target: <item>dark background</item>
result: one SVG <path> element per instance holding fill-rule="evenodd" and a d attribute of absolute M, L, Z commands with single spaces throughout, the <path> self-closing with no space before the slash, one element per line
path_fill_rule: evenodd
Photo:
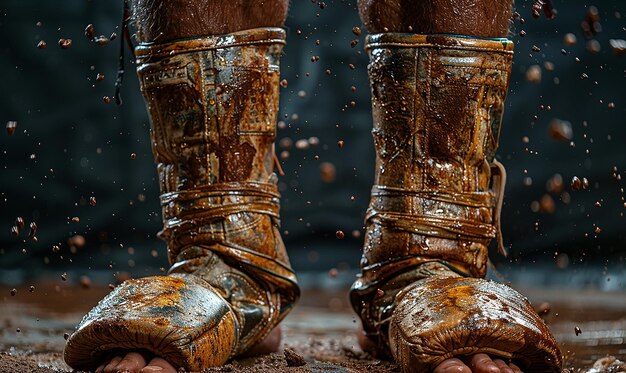
<path fill-rule="evenodd" d="M 161 225 L 156 174 L 148 135 L 149 123 L 132 64 L 127 54 L 126 78 L 122 91 L 124 105 L 104 104 L 103 96 L 113 97 L 120 38 L 105 46 L 96 46 L 83 35 L 86 24 L 93 23 L 98 34 L 120 33 L 121 1 L 89 0 L 56 1 L 0 0 L 0 78 L 0 123 L 18 121 L 16 134 L 0 133 L 0 283 L 19 283 L 44 274 L 58 277 L 65 272 L 70 282 L 87 273 L 96 281 L 111 282 L 120 272 L 142 277 L 166 266 L 165 245 L 155 237 Z M 518 1 L 516 8 L 525 22 L 514 21 L 511 37 L 517 45 L 498 158 L 509 170 L 503 217 L 503 229 L 511 257 L 506 259 L 493 255 L 493 259 L 508 276 L 533 281 L 561 278 L 566 284 L 611 289 L 624 287 L 625 228 L 624 181 L 626 174 L 626 89 L 626 55 L 615 55 L 608 40 L 626 38 L 626 6 L 621 0 L 591 2 L 556 0 L 557 19 L 532 18 L 532 1 Z M 354 1 L 325 0 L 326 8 L 307 0 L 293 0 L 287 24 L 288 42 L 282 62 L 282 75 L 290 84 L 281 90 L 280 116 L 285 128 L 278 130 L 277 141 L 319 138 L 319 144 L 306 150 L 276 148 L 278 154 L 287 149 L 290 157 L 281 163 L 286 175 L 280 179 L 284 236 L 292 261 L 302 280 L 341 283 L 351 282 L 358 267 L 362 238 L 352 234 L 361 232 L 373 177 L 374 163 L 366 54 L 362 51 L 365 29 L 359 38 L 351 30 L 360 25 Z M 590 4 L 599 8 L 601 31 L 593 37 L 602 49 L 591 54 L 581 28 Z M 573 133 L 572 143 L 549 137 L 550 122 L 556 119 L 570 122 Z M 320 163 L 331 162 L 337 171 L 333 182 L 324 182 L 320 176 Z M 541 83 L 527 81 L 526 70 L 533 65 L 542 67 Z M 589 179 L 589 189 L 572 190 L 570 183 L 573 176 Z M 71 250 L 67 239 L 79 233 L 87 241 L 83 248 Z M 9 233 L 17 216 L 23 217 L 26 227 L 17 238 Z M 28 223 L 37 223 L 37 242 L 28 238 Z M 565 33 L 575 33 L 578 43 L 568 46 L 563 43 Z M 73 39 L 71 49 L 61 49 L 57 43 L 60 38 Z M 558 173 L 563 181 L 562 191 L 548 183 Z M 333 267 L 340 271 L 337 279 L 321 276 Z M 339 229 L 347 234 L 341 241 L 334 235 Z M 47 41 L 47 49 L 37 49 L 39 40 Z M 102 82 L 95 81 L 97 72 L 106 75 Z M 360 40 L 356 48 L 349 45 L 354 38 Z M 89 197 L 96 197 L 96 206 L 89 205 Z M 554 64 L 553 72 L 544 67 L 547 62 Z M 339 140 L 346 142 L 343 148 L 336 146 Z"/>

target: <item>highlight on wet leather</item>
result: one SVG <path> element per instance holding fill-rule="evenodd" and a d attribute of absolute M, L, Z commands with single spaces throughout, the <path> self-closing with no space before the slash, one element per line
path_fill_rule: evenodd
<path fill-rule="evenodd" d="M 370 56 L 369 73 L 371 84 L 373 119 L 373 134 L 376 153 L 376 175 L 366 219 L 366 232 L 360 275 L 350 291 L 352 306 L 362 319 L 364 333 L 379 349 L 372 352 L 379 355 L 405 351 L 405 347 L 392 349 L 393 341 L 399 334 L 390 335 L 390 321 L 397 317 L 395 310 L 420 301 L 407 296 L 401 299 L 408 304 L 399 304 L 396 295 L 420 280 L 430 278 L 485 277 L 488 258 L 488 245 L 496 237 L 501 244 L 499 222 L 505 179 L 504 168 L 495 159 L 513 55 L 513 43 L 505 39 L 482 39 L 445 35 L 427 35 L 387 33 L 368 36 L 365 48 Z M 548 331 L 531 308 L 523 308 L 529 318 L 537 329 Z M 553 343 L 548 332 L 545 340 L 528 338 L 528 344 Z M 400 356 L 395 357 L 405 371 L 415 371 Z M 436 338 L 435 329 L 426 329 L 423 336 Z M 553 365 L 561 364 L 557 347 Z M 484 285 L 482 280 L 475 280 L 476 291 Z M 502 294 L 514 297 L 515 293 L 511 290 Z M 398 320 L 395 331 L 405 324 Z M 498 344 L 506 345 L 507 335 Z M 419 322 L 412 315 L 407 317 L 414 322 Z M 481 331 L 478 327 L 474 332 L 480 336 Z M 425 361 L 434 358 L 424 355 Z"/>
<path fill-rule="evenodd" d="M 299 289 L 279 232 L 279 195 L 274 167 L 274 152 L 279 92 L 279 60 L 285 40 L 285 31 L 278 28 L 260 28 L 223 35 L 195 38 L 160 44 L 140 44 L 136 49 L 138 76 L 150 118 L 152 145 L 159 176 L 164 226 L 159 236 L 167 242 L 168 256 L 172 266 L 167 277 L 153 277 L 123 283 L 86 316 L 69 339 L 65 351 L 65 359 L 72 367 L 83 369 L 97 366 L 104 350 L 145 348 L 185 369 L 198 370 L 219 365 L 262 341 L 293 306 L 299 295 Z M 167 300 L 170 311 L 184 313 L 191 319 L 161 311 L 155 304 Z M 103 346 L 87 358 L 84 346 Z M 104 338 L 100 335 L 103 329 L 109 330 Z M 115 311 L 122 305 L 126 310 Z"/>
<path fill-rule="evenodd" d="M 64 353 L 65 362 L 76 369 L 94 369 L 102 363 L 107 354 L 115 350 L 146 350 L 166 359 L 175 366 L 179 366 L 194 371 L 199 371 L 209 366 L 220 365 L 230 357 L 237 338 L 237 319 L 227 302 L 213 289 L 197 278 L 177 276 L 159 276 L 126 281 L 118 287 L 85 316 L 78 329 L 68 340 Z"/>
<path fill-rule="evenodd" d="M 505 285 L 481 279 L 457 277 L 448 278 L 432 277 L 417 282 L 401 291 L 396 298 L 396 307 L 390 322 L 390 345 L 393 356 L 400 362 L 405 371 L 422 372 L 431 371 L 446 359 L 456 356 L 467 356 L 483 353 L 513 361 L 526 372 L 560 372 L 562 358 L 557 344 L 547 327 L 524 296 Z"/>

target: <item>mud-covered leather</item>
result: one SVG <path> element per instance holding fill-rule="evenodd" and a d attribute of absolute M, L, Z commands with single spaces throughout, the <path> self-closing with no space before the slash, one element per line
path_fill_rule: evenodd
<path fill-rule="evenodd" d="M 164 227 L 159 236 L 166 241 L 172 267 L 169 272 L 180 288 L 167 288 L 173 281 L 167 277 L 156 277 L 126 282 L 102 301 L 81 323 L 68 341 L 64 356 L 70 366 L 82 369 L 98 366 L 98 356 L 86 357 L 83 345 L 97 346 L 102 340 L 97 331 L 108 325 L 112 331 L 105 348 L 145 348 L 187 369 L 198 370 L 221 364 L 262 341 L 291 308 L 299 296 L 299 289 L 279 232 L 279 201 L 274 150 L 279 90 L 279 60 L 286 37 L 283 29 L 261 28 L 224 35 L 182 40 L 163 44 L 140 44 L 135 50 L 139 80 L 150 118 L 152 145 L 159 176 Z M 153 302 L 160 302 L 158 292 L 172 293 L 172 309 L 192 315 L 195 321 L 186 326 L 176 321 L 178 316 L 161 313 L 163 328 L 153 322 Z M 187 342 L 177 352 L 166 350 L 159 339 L 165 329 Z M 128 306 L 126 311 L 111 312 L 121 304 Z M 143 347 L 136 342 L 138 334 L 145 343 Z M 183 289 L 187 298 L 176 298 Z M 138 291 L 137 281 L 143 285 Z M 178 346 L 171 342 L 168 348 Z"/>
<path fill-rule="evenodd" d="M 237 320 L 228 303 L 217 291 L 200 278 L 188 275 L 158 276 L 129 280 L 116 288 L 83 318 L 77 331 L 68 340 L 65 350 L 65 361 L 75 369 L 93 369 L 104 362 L 107 355 L 117 350 L 148 350 L 164 358 L 176 366 L 181 366 L 194 371 L 199 371 L 208 366 L 221 364 L 230 357 L 237 340 Z"/>
<path fill-rule="evenodd" d="M 415 357 L 395 356 L 405 371 L 413 371 L 414 361 L 423 359 L 425 366 L 440 358 L 445 350 L 452 351 L 454 346 L 442 344 L 440 349 L 412 348 L 410 339 L 397 340 L 398 335 L 414 335 L 409 326 L 421 322 L 418 314 L 403 312 L 399 317 L 395 310 L 411 309 L 414 304 L 428 305 L 429 299 L 415 299 L 415 295 L 429 297 L 429 291 L 420 291 L 416 281 L 427 278 L 485 277 L 488 258 L 488 245 L 495 238 L 499 238 L 499 218 L 504 178 L 503 168 L 494 160 L 512 62 L 513 44 L 506 39 L 490 40 L 451 36 L 386 33 L 368 36 L 366 48 L 371 58 L 369 72 L 372 88 L 373 134 L 376 151 L 376 177 L 366 218 L 366 235 L 361 265 L 362 273 L 351 289 L 351 301 L 356 312 L 361 316 L 365 335 L 380 348 L 375 353 L 380 354 L 416 352 Z M 454 316 L 474 317 L 477 309 L 497 320 L 511 319 L 511 313 L 504 308 L 493 308 L 472 296 L 482 289 L 500 289 L 504 304 L 519 302 L 522 296 L 510 289 L 506 291 L 475 278 L 468 283 L 469 290 L 463 292 L 474 306 L 455 313 Z M 545 338 L 527 338 L 525 347 L 549 345 L 553 367 L 561 365 L 560 353 L 546 327 L 530 307 L 519 307 L 529 321 L 518 329 L 546 331 Z M 450 333 L 450 342 L 461 335 L 453 331 L 445 331 L 450 322 L 441 322 L 421 331 L 425 338 Z M 442 310 L 422 310 L 440 322 L 453 313 Z M 490 331 L 475 322 L 471 334 L 477 337 Z M 513 346 L 508 334 L 502 334 L 500 346 Z M 487 350 L 491 342 L 484 338 L 476 338 Z M 394 321 L 395 332 L 390 335 L 390 322 Z M 509 351 L 500 355 L 506 357 L 514 352 Z M 453 292 L 454 287 L 441 290 Z"/>
<path fill-rule="evenodd" d="M 560 372 L 561 359 L 559 349 L 549 330 L 525 297 L 506 285 L 481 279 L 461 277 L 429 277 L 404 288 L 396 297 L 396 305 L 389 328 L 391 354 L 401 363 L 405 371 L 428 372 L 445 360 L 454 356 L 467 356 L 482 352 L 513 361 L 526 372 Z"/>

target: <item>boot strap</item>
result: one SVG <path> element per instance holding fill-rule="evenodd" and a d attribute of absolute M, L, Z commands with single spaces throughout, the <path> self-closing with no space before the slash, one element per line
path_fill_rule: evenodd
<path fill-rule="evenodd" d="M 377 185 L 372 188 L 371 204 L 366 216 L 366 222 L 375 222 L 399 230 L 425 235 L 451 239 L 482 240 L 491 240 L 497 236 L 497 227 L 491 222 L 481 222 L 469 216 L 458 216 L 458 211 L 469 211 L 479 214 L 481 209 L 485 208 L 494 212 L 497 205 L 493 192 L 456 193 L 445 191 L 418 191 L 386 186 Z M 433 214 L 425 210 L 432 208 L 433 201 L 437 205 Z"/>
<path fill-rule="evenodd" d="M 275 184 L 254 182 L 231 182 L 225 183 L 212 184 L 189 190 L 165 193 L 160 196 L 163 212 L 164 227 L 159 236 L 167 240 L 174 237 L 187 234 L 193 235 L 200 226 L 207 225 L 226 218 L 230 215 L 242 213 L 251 213 L 267 215 L 271 217 L 278 226 L 279 222 L 280 195 Z"/>

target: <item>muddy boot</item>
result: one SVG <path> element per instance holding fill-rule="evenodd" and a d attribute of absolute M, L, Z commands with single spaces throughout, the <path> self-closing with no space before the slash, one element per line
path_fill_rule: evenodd
<path fill-rule="evenodd" d="M 150 116 L 153 152 L 158 166 L 164 227 L 159 236 L 167 242 L 169 259 L 172 265 L 167 276 L 150 277 L 126 281 L 116 288 L 85 316 L 67 342 L 64 353 L 65 360 L 73 368 L 82 370 L 93 369 L 113 350 L 147 350 L 179 367 L 194 371 L 224 364 L 228 359 L 243 353 L 263 340 L 293 306 L 299 295 L 299 289 L 279 233 L 279 196 L 274 168 L 274 145 L 279 92 L 279 60 L 286 35 L 282 29 L 268 28 L 248 30 L 225 35 L 190 39 L 168 43 L 139 45 L 136 49 L 139 80 Z"/>
<path fill-rule="evenodd" d="M 450 357 L 484 353 L 512 360 L 530 372 L 558 372 L 562 362 L 561 352 L 546 326 L 524 297 L 509 287 L 485 280 L 489 243 L 499 236 L 499 218 L 504 186 L 504 168 L 494 159 L 512 62 L 512 43 L 505 39 L 478 39 L 466 37 L 388 33 L 369 36 L 366 47 L 371 57 L 369 68 L 373 100 L 373 136 L 377 154 L 376 178 L 366 219 L 367 230 L 361 267 L 362 273 L 351 289 L 351 301 L 362 322 L 366 344 L 375 355 L 392 355 L 404 371 L 428 372 Z"/>

